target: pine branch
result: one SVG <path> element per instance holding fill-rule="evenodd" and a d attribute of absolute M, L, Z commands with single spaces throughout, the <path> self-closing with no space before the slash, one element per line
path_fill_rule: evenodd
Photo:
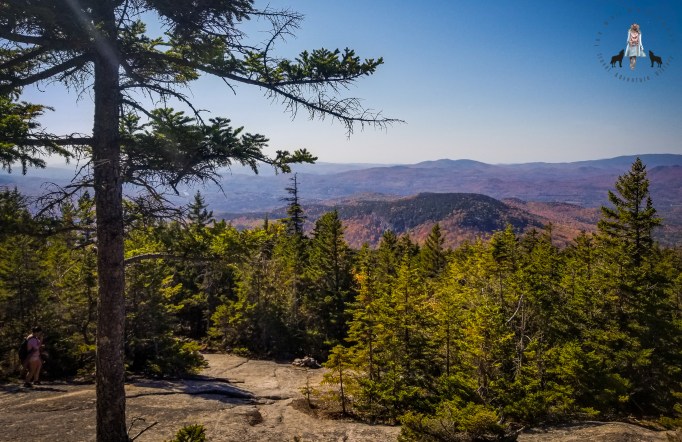
<path fill-rule="evenodd" d="M 37 83 L 74 68 L 80 69 L 88 62 L 92 60 L 89 54 L 82 54 L 62 63 L 35 74 L 22 78 L 11 76 L 1 76 L 4 84 L 0 85 L 0 94 L 8 94 L 19 88 Z"/>

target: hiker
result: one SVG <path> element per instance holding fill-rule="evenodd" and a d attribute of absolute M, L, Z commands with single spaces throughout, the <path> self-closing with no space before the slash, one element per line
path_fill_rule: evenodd
<path fill-rule="evenodd" d="M 32 387 L 34 382 L 40 384 L 39 377 L 42 365 L 41 352 L 43 332 L 41 328 L 36 326 L 32 328 L 32 333 L 26 337 L 27 345 L 27 354 L 25 358 L 22 362 L 23 367 L 27 370 L 24 386 L 28 387 Z"/>

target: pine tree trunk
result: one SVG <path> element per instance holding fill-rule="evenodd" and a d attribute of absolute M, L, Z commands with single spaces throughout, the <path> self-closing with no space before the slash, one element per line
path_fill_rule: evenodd
<path fill-rule="evenodd" d="M 124 360 L 123 350 L 125 313 L 124 295 L 124 277 L 122 187 L 120 164 L 119 118 L 121 100 L 119 89 L 119 63 L 116 46 L 112 42 L 116 33 L 113 5 L 108 1 L 102 1 L 99 10 L 102 25 L 101 33 L 95 42 L 97 53 L 94 64 L 95 72 L 94 88 L 95 102 L 93 140 L 94 181 L 97 223 L 98 271 L 99 290 L 96 363 L 97 421 L 97 442 L 114 442 L 128 441 L 125 417 Z"/>

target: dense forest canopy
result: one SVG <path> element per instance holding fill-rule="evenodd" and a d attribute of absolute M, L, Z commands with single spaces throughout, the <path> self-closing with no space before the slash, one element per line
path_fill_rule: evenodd
<path fill-rule="evenodd" d="M 552 226 L 522 234 L 510 228 L 497 231 L 489 240 L 479 240 L 446 250 L 440 225 L 436 225 L 424 244 L 386 230 L 377 248 L 353 249 L 346 244 L 339 215 L 333 210 L 314 220 L 314 230 L 307 233 L 300 228 L 305 217 L 295 177 L 288 188 L 288 218 L 242 232 L 215 218 L 198 193 L 183 222 L 133 216 L 126 228 L 126 305 L 125 356 L 128 369 L 154 376 L 179 376 L 201 367 L 200 348 L 271 358 L 291 358 L 309 355 L 325 362 L 327 391 L 342 412 L 370 422 L 403 423 L 403 440 L 450 440 L 448 434 L 494 437 L 512 433 L 519 426 L 579 419 L 615 419 L 636 415 L 671 427 L 682 423 L 682 249 L 660 247 L 651 237 L 661 223 L 649 194 L 646 167 L 638 159 L 608 193 L 596 234 L 580 234 L 569 246 L 559 247 L 552 240 Z M 97 279 L 93 232 L 93 199 L 87 192 L 62 204 L 58 217 L 32 216 L 27 200 L 17 191 L 5 190 L 0 195 L 0 303 L 2 374 L 10 377 L 16 340 L 36 322 L 44 326 L 50 359 L 46 367 L 53 378 L 91 372 L 94 359 Z"/>

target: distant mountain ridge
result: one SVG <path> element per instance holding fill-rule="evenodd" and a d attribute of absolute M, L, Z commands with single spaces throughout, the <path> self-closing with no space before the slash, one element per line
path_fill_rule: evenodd
<path fill-rule="evenodd" d="M 608 204 L 607 196 L 619 176 L 626 174 L 637 155 L 605 159 L 564 163 L 488 164 L 476 161 L 443 159 L 408 165 L 338 165 L 330 164 L 297 166 L 300 198 L 313 219 L 314 207 L 338 207 L 341 215 L 361 220 L 375 230 L 388 226 L 403 229 L 398 219 L 386 218 L 383 212 L 392 210 L 394 215 L 403 210 L 433 210 L 423 207 L 417 209 L 417 202 L 431 206 L 439 197 L 432 194 L 476 194 L 503 201 L 526 220 L 527 225 L 541 225 L 550 222 L 556 225 L 566 225 L 565 234 L 575 233 L 577 228 L 590 228 L 588 220 L 598 219 L 598 207 Z M 181 189 L 181 194 L 170 199 L 179 205 L 190 203 L 196 190 L 200 190 L 211 210 L 237 220 L 240 214 L 250 214 L 243 218 L 253 217 L 254 213 L 271 213 L 272 217 L 284 204 L 290 175 L 258 175 L 238 173 L 238 168 L 222 177 L 223 192 L 214 185 L 198 188 Z M 682 154 L 647 154 L 639 156 L 647 166 L 652 198 L 666 225 L 660 236 L 670 243 L 682 243 Z M 43 192 L 42 183 L 48 180 L 65 185 L 73 174 L 60 169 L 30 170 L 28 176 L 0 174 L 0 186 L 17 187 L 25 194 L 36 195 Z M 469 203 L 482 213 L 496 213 L 500 216 L 512 216 L 491 201 L 470 197 Z M 473 210 L 469 215 L 459 214 L 463 224 L 477 217 Z M 426 228 L 427 223 L 404 225 L 405 230 Z M 486 223 L 498 224 L 481 216 L 481 231 L 487 230 Z M 448 218 L 433 216 L 435 220 Z M 420 195 L 413 200 L 405 198 Z"/>
<path fill-rule="evenodd" d="M 498 199 L 517 198 L 527 201 L 568 202 L 590 207 L 598 207 L 606 202 L 607 190 L 612 189 L 617 177 L 627 172 L 637 156 L 621 156 L 615 158 L 567 163 L 529 163 L 493 165 L 471 160 L 454 160 L 444 159 L 408 165 L 389 165 L 383 166 L 355 164 L 346 165 L 320 164 L 318 173 L 310 173 L 317 165 L 296 165 L 293 170 L 298 172 L 300 196 L 311 203 L 368 193 L 405 196 L 428 192 L 437 193 L 478 193 Z M 206 200 L 215 211 L 239 213 L 273 210 L 281 205 L 290 175 L 256 175 L 238 172 L 243 169 L 236 168 L 232 174 L 227 170 L 222 179 L 223 193 L 212 183 L 203 188 L 187 188 L 174 200 L 179 204 L 190 201 L 197 189 L 201 191 Z M 657 205 L 682 204 L 682 154 L 647 154 L 639 156 L 648 167 L 652 197 Z M 62 168 L 49 168 L 44 170 L 30 170 L 27 176 L 0 173 L 0 186 L 16 186 L 29 195 L 43 192 L 39 185 L 48 180 L 63 184 L 74 174 Z"/>
<path fill-rule="evenodd" d="M 568 202 L 590 207 L 597 207 L 605 203 L 607 191 L 612 188 L 617 178 L 628 171 L 637 156 L 629 156 L 602 160 L 584 161 L 573 163 L 531 163 L 504 165 L 493 165 L 467 160 L 441 160 L 408 166 L 396 166 L 349 171 L 338 174 L 325 180 L 321 177 L 310 182 L 310 186 L 319 190 L 312 197 L 316 197 L 321 193 L 345 193 L 350 194 L 371 190 L 375 192 L 397 195 L 409 195 L 425 192 L 464 192 L 484 194 L 498 199 L 517 198 L 529 201 L 549 201 Z M 654 200 L 666 204 L 679 200 L 682 193 L 682 154 L 640 155 L 650 171 L 651 189 Z M 664 182 L 659 186 L 658 177 Z"/>
<path fill-rule="evenodd" d="M 312 203 L 337 198 L 349 197 L 363 193 L 374 193 L 398 196 L 408 196 L 426 192 L 441 193 L 474 193 L 486 195 L 497 199 L 518 198 L 528 201 L 567 202 L 588 207 L 598 207 L 607 202 L 607 190 L 612 189 L 617 178 L 628 171 L 637 156 L 628 156 L 609 159 L 571 163 L 532 163 L 505 165 L 494 165 L 468 160 L 441 160 L 424 162 L 413 165 L 401 165 L 365 168 L 321 175 L 299 174 L 301 197 Z M 282 175 L 263 180 L 250 176 L 232 175 L 224 178 L 225 189 L 235 189 L 234 197 L 229 195 L 222 205 L 226 210 L 237 212 L 247 212 L 279 207 L 285 194 L 284 188 L 288 185 L 288 177 Z M 679 202 L 682 194 L 682 155 L 662 154 L 640 156 L 648 167 L 652 194 L 655 202 L 665 206 Z"/>

